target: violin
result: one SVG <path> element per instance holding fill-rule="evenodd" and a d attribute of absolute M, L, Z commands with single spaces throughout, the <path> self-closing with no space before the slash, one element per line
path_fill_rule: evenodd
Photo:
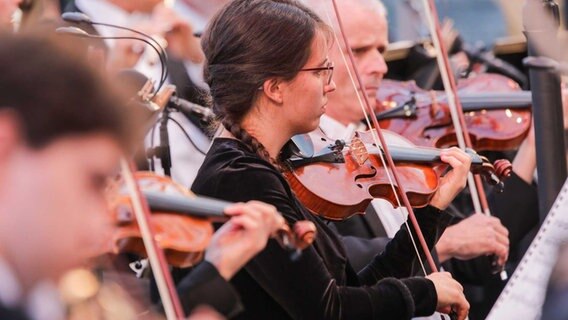
<path fill-rule="evenodd" d="M 529 91 L 522 91 L 515 81 L 498 74 L 482 74 L 463 80 L 458 84 L 458 96 L 461 101 L 469 134 L 475 150 L 498 151 L 516 149 L 528 134 L 531 124 L 531 95 Z M 382 128 L 401 134 L 417 145 L 444 148 L 457 145 L 458 143 L 445 93 L 437 91 L 427 91 L 420 88 L 412 81 L 406 82 L 383 80 L 377 94 L 377 110 L 385 110 L 376 115 Z"/>
<path fill-rule="evenodd" d="M 358 213 L 363 213 L 373 198 L 381 198 L 390 202 L 393 206 L 397 208 L 396 193 L 400 192 L 396 183 L 393 190 L 380 157 L 384 153 L 383 149 L 374 143 L 370 131 L 357 133 L 350 143 L 339 140 L 334 141 L 321 134 L 312 133 L 295 137 L 288 145 L 288 158 L 285 162 L 290 170 L 283 172 L 292 189 L 303 204 L 315 214 L 331 220 L 344 220 Z M 394 161 L 412 207 L 425 207 L 438 189 L 440 177 L 450 166 L 440 160 L 440 150 L 432 147 L 417 147 L 409 140 L 395 133 L 384 130 L 383 133 L 389 142 L 388 148 Z M 503 185 L 502 180 L 511 174 L 511 164 L 506 160 L 499 160 L 493 165 L 485 158 L 468 148 L 467 152 L 472 159 L 471 172 L 482 176 L 488 182 L 502 189 Z"/>
<path fill-rule="evenodd" d="M 203 259 L 205 251 L 214 232 L 212 222 L 223 222 L 229 219 L 223 212 L 230 202 L 194 196 L 190 191 L 166 177 L 157 175 L 151 172 L 135 172 L 135 178 L 152 212 L 150 222 L 158 247 L 163 249 L 168 264 L 178 267 L 191 267 Z M 142 256 L 146 256 L 145 247 L 142 240 L 139 228 L 133 213 L 131 200 L 129 196 L 120 193 L 111 200 L 112 204 L 113 223 L 116 227 L 114 232 L 110 251 L 116 254 L 121 253 L 132 253 Z M 307 221 L 298 221 L 292 228 L 285 226 L 272 236 L 283 248 L 292 252 L 292 258 L 296 258 L 300 252 L 312 243 L 315 238 L 316 229 L 314 223 Z"/>

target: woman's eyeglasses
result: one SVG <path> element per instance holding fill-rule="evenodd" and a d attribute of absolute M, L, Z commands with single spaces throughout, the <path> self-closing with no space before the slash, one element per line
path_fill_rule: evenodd
<path fill-rule="evenodd" d="M 331 84 L 334 67 L 334 65 L 332 62 L 328 62 L 325 66 L 321 67 L 311 68 L 300 69 L 299 71 L 320 71 L 324 72 L 323 76 L 325 77 L 325 76 L 329 77 L 327 79 L 326 85 L 330 85 Z"/>

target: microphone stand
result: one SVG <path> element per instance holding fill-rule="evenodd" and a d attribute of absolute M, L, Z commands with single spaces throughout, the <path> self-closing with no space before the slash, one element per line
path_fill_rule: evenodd
<path fill-rule="evenodd" d="M 160 159 L 160 162 L 163 169 L 165 175 L 171 177 L 171 172 L 172 164 L 170 146 L 169 142 L 168 123 L 170 115 L 171 110 L 169 106 L 170 104 L 168 101 L 168 105 L 163 109 L 161 118 L 160 123 L 159 131 L 160 141 L 159 145 L 152 150 L 152 155 Z"/>
<path fill-rule="evenodd" d="M 557 35 L 559 24 L 559 13 L 558 6 L 554 1 L 544 0 L 527 0 L 523 9 L 523 20 L 528 47 L 529 56 L 523 61 L 525 66 L 529 67 L 529 74 L 533 104 L 533 117 L 535 129 L 535 137 L 537 164 L 538 182 L 539 213 L 540 223 L 542 223 L 563 185 L 567 176 L 566 154 L 564 140 L 563 110 L 560 81 L 560 77 L 556 71 L 558 64 L 555 59 L 559 49 L 553 46 L 558 42 Z M 545 42 L 548 48 L 552 47 L 554 51 L 547 56 L 543 55 L 541 48 Z"/>

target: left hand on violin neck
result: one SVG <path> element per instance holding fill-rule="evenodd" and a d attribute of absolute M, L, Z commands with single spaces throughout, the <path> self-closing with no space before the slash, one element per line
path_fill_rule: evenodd
<path fill-rule="evenodd" d="M 431 205 L 441 210 L 445 210 L 461 190 L 465 187 L 471 164 L 471 157 L 458 148 L 454 147 L 452 148 L 443 150 L 441 153 L 441 160 L 451 166 L 453 170 L 447 173 L 444 177 L 440 179 L 439 187 L 438 189 L 432 198 L 430 204 Z"/>

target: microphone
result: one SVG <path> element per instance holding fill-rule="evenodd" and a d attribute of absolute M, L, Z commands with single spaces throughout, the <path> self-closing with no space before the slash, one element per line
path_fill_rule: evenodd
<path fill-rule="evenodd" d="M 172 95 L 170 98 L 170 106 L 186 114 L 192 114 L 197 116 L 205 122 L 210 122 L 216 118 L 215 113 L 211 109 L 188 101 L 182 98 Z"/>
<path fill-rule="evenodd" d="M 91 24 L 92 22 L 89 16 L 81 12 L 66 12 L 61 15 L 63 20 L 68 22 L 75 23 L 82 23 Z"/>
<path fill-rule="evenodd" d="M 187 115 L 191 114 L 197 116 L 205 122 L 209 122 L 215 119 L 215 114 L 211 109 L 189 101 L 180 97 L 176 96 L 174 91 L 173 95 L 171 95 L 168 101 L 167 107 L 181 112 Z M 148 79 L 144 74 L 132 69 L 126 69 L 118 73 L 118 78 L 121 83 L 131 84 L 132 90 L 129 91 L 133 93 L 133 95 L 144 86 Z"/>

